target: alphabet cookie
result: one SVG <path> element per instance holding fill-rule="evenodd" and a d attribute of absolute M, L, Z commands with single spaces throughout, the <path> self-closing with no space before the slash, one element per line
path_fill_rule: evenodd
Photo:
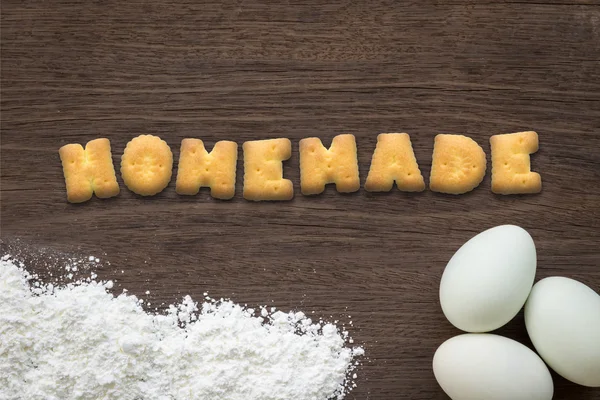
<path fill-rule="evenodd" d="M 530 155 L 538 150 L 538 136 L 536 132 L 531 131 L 508 134 L 493 135 L 490 139 L 492 158 L 492 192 L 505 195 L 512 194 L 537 193 L 541 191 L 542 185 L 540 173 L 531 172 Z"/>
<path fill-rule="evenodd" d="M 112 160 L 110 141 L 105 138 L 98 138 L 87 143 L 85 149 L 79 144 L 67 144 L 59 149 L 59 153 L 63 168 L 67 192 L 67 200 L 72 203 L 79 203 L 84 202 L 90 199 L 94 193 L 100 198 L 107 198 L 115 196 L 120 192 Z"/>
<path fill-rule="evenodd" d="M 165 141 L 156 136 L 150 135 L 141 135 L 128 142 L 121 159 L 121 175 L 126 186 L 135 193 L 144 196 L 152 196 L 162 191 L 168 184 L 171 178 L 172 172 L 173 156 L 170 148 Z"/>
<path fill-rule="evenodd" d="M 324 191 L 326 184 L 335 183 L 337 192 L 354 192 L 360 189 L 360 185 L 356 144 L 354 135 L 348 134 L 335 136 L 329 149 L 325 148 L 319 138 L 308 138 L 300 140 L 300 162 L 301 190 L 304 195 L 318 194 Z"/>
<path fill-rule="evenodd" d="M 436 136 L 434 146 L 430 178 L 430 188 L 432 191 L 450 194 L 462 194 L 471 191 L 479 185 L 485 176 L 486 168 L 486 156 L 482 148 L 472 139 L 462 135 L 455 135 L 441 134 Z"/>
<path fill-rule="evenodd" d="M 182 139 L 176 184 L 176 193 L 184 195 L 196 195 L 201 187 L 211 187 L 211 197 L 221 199 L 231 199 L 235 193 L 237 154 L 237 143 L 230 141 L 218 141 L 210 153 L 208 153 L 201 139 Z"/>
<path fill-rule="evenodd" d="M 386 192 L 391 190 L 395 181 L 399 190 L 410 192 L 419 192 L 425 190 L 425 184 L 418 165 L 412 146 L 409 135 L 405 133 L 383 133 L 378 135 L 376 148 L 373 154 L 371 164 L 370 170 L 365 183 L 365 190 L 372 192 Z"/>
<path fill-rule="evenodd" d="M 245 199 L 254 201 L 269 200 L 291 200 L 293 197 L 293 185 L 291 181 L 283 178 L 283 170 L 282 161 L 289 159 L 291 156 L 291 143 L 289 139 L 283 138 L 276 139 L 253 141 L 248 141 L 243 144 L 244 161 L 244 184 L 243 195 Z"/>

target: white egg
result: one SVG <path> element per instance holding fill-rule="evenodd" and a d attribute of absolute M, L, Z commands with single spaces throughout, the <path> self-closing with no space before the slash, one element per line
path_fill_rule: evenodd
<path fill-rule="evenodd" d="M 490 334 L 463 334 L 450 339 L 443 343 L 436 351 L 433 361 L 433 369 L 436 380 L 447 395 L 453 400 L 551 400 L 554 391 L 552 378 L 548 369 L 542 360 L 531 350 L 525 346 L 513 340 L 501 336 Z"/>
<path fill-rule="evenodd" d="M 530 235 L 522 228 L 512 225 L 502 225 L 487 230 L 475 236 L 465 243 L 453 256 L 448 263 L 443 273 L 440 285 L 440 303 L 445 316 L 455 327 L 468 332 L 488 332 L 501 327 L 511 320 L 523 306 L 532 287 L 536 271 L 536 254 L 535 245 Z"/>
<path fill-rule="evenodd" d="M 542 280 L 534 285 L 525 307 L 525 323 L 530 338 L 537 351 L 549 366 L 564 378 L 581 385 L 593 387 L 600 387 L 600 295 L 587 286 L 575 280 L 563 277 L 550 277 Z"/>

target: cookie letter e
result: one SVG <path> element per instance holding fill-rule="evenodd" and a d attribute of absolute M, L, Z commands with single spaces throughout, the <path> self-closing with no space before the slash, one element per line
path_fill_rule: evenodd
<path fill-rule="evenodd" d="M 293 197 L 293 185 L 291 181 L 283 178 L 283 170 L 282 161 L 289 159 L 291 156 L 291 143 L 289 139 L 285 138 L 254 141 L 248 141 L 243 144 L 244 164 L 244 182 L 243 195 L 246 200 L 256 201 L 271 200 L 269 201 L 282 200 L 291 200 Z"/>
<path fill-rule="evenodd" d="M 495 135 L 490 138 L 492 158 L 492 192 L 503 195 L 514 194 L 539 193 L 542 187 L 541 176 L 537 173 L 530 170 L 530 154 L 535 153 L 538 149 L 538 136 L 536 132 L 529 131 L 516 133 Z"/>

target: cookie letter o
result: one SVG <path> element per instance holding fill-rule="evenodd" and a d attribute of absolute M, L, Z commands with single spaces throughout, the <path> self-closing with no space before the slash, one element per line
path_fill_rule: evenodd
<path fill-rule="evenodd" d="M 165 141 L 156 136 L 148 135 L 141 135 L 128 142 L 121 159 L 121 172 L 124 183 L 130 190 L 137 194 L 144 196 L 151 196 L 161 192 L 168 185 L 172 174 L 173 156 L 170 148 Z"/>

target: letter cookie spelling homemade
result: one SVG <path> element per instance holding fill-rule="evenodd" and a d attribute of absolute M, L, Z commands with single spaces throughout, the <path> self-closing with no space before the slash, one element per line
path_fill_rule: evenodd
<path fill-rule="evenodd" d="M 165 141 L 156 136 L 150 135 L 141 135 L 128 142 L 121 159 L 121 175 L 126 186 L 133 192 L 143 196 L 152 196 L 162 191 L 168 184 L 171 178 L 173 159 L 171 149 Z"/>
<path fill-rule="evenodd" d="M 300 162 L 301 190 L 304 195 L 318 194 L 324 191 L 326 184 L 335 183 L 337 192 L 354 192 L 360 189 L 360 185 L 356 144 L 354 135 L 348 134 L 335 136 L 329 149 L 325 148 L 319 138 L 308 138 L 300 140 Z"/>
<path fill-rule="evenodd" d="M 237 154 L 237 143 L 230 141 L 218 141 L 210 153 L 208 153 L 201 139 L 182 139 L 176 184 L 176 193 L 184 195 L 196 195 L 201 187 L 211 187 L 211 197 L 221 199 L 231 199 L 235 193 Z"/>
<path fill-rule="evenodd" d="M 383 133 L 378 135 L 376 148 L 373 154 L 371 164 L 370 170 L 365 183 L 365 190 L 372 192 L 386 192 L 391 190 L 395 181 L 399 190 L 410 192 L 419 192 L 425 190 L 425 184 L 418 165 L 412 146 L 409 135 L 405 133 Z"/>
<path fill-rule="evenodd" d="M 91 198 L 94 192 L 98 198 L 109 198 L 117 195 L 120 190 L 117 181 L 112 159 L 110 141 L 105 138 L 98 138 L 87 143 L 85 149 L 79 144 L 67 144 L 59 149 L 59 153 L 63 168 L 67 192 L 67 200 L 72 203 L 79 203 L 87 201 Z"/>
<path fill-rule="evenodd" d="M 531 171 L 530 158 L 530 154 L 535 153 L 538 149 L 538 136 L 536 132 L 530 131 L 508 134 L 494 135 L 490 139 L 492 158 L 492 192 L 505 195 L 512 194 L 537 193 L 541 191 L 542 185 L 540 174 Z"/>
<path fill-rule="evenodd" d="M 434 146 L 430 178 L 430 188 L 432 191 L 451 194 L 462 194 L 471 191 L 479 185 L 485 176 L 486 166 L 486 156 L 482 148 L 472 139 L 468 137 L 460 135 L 441 134 L 436 136 Z"/>
<path fill-rule="evenodd" d="M 291 158 L 291 143 L 289 139 L 283 138 L 276 139 L 253 141 L 248 141 L 243 144 L 244 161 L 244 184 L 243 195 L 245 199 L 254 201 L 271 200 L 291 200 L 293 197 L 293 185 L 291 181 L 283 178 L 283 170 L 282 161 Z"/>

